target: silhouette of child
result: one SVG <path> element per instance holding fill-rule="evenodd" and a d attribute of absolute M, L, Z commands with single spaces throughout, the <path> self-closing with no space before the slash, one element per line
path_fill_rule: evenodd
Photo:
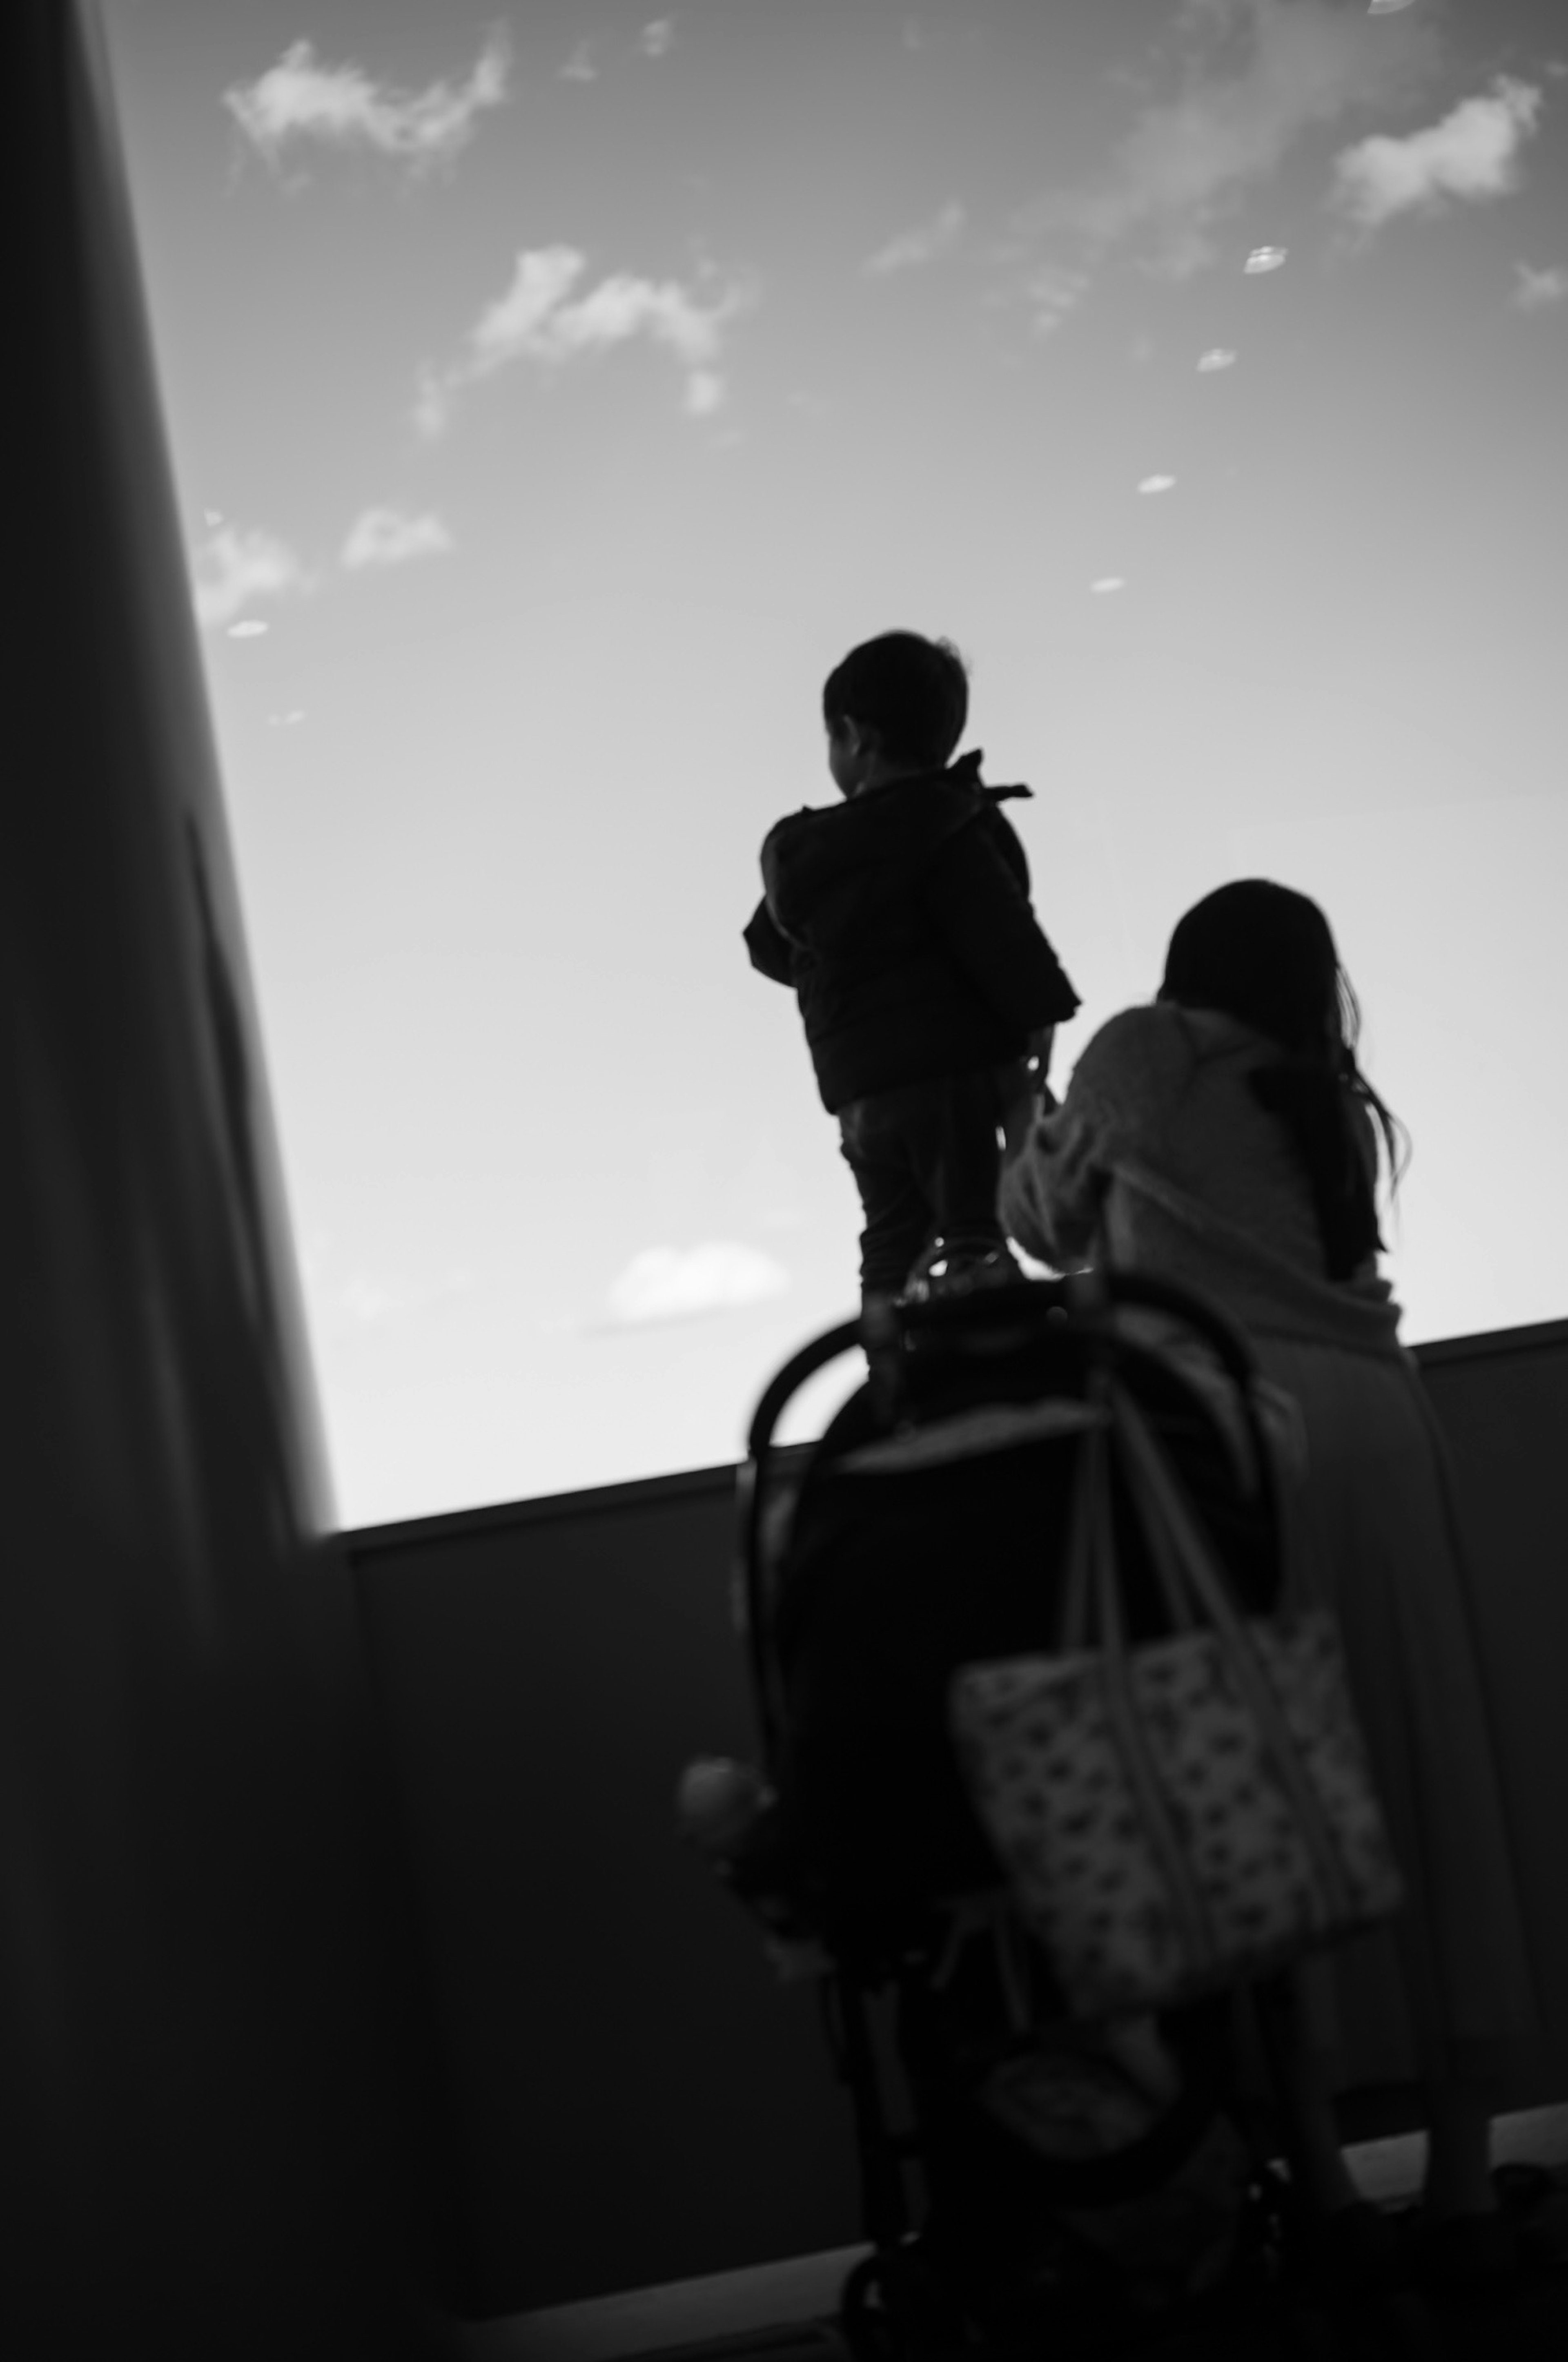
<path fill-rule="evenodd" d="M 840 1120 L 841 1146 L 862 1198 L 861 1284 L 863 1297 L 1019 1277 L 995 1210 L 1003 1128 L 1010 1137 L 1035 1113 L 1034 1089 L 1044 1090 L 1054 1027 L 1075 1013 L 1080 1001 L 1033 913 L 1025 850 L 997 805 L 1029 789 L 982 786 L 980 751 L 951 761 L 969 713 L 967 671 L 952 645 L 900 630 L 858 646 L 829 676 L 822 694 L 829 767 L 845 805 L 800 811 L 775 824 L 761 848 L 764 896 L 743 933 L 754 967 L 797 992 L 822 1103 Z"/>

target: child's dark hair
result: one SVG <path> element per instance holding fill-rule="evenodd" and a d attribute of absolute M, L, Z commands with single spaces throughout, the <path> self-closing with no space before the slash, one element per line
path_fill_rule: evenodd
<path fill-rule="evenodd" d="M 883 753 L 894 760 L 938 769 L 948 764 L 963 733 L 968 716 L 968 679 L 963 660 L 951 643 L 901 630 L 884 634 L 854 648 L 828 677 L 823 690 L 823 712 L 826 724 L 850 718 L 877 734 Z"/>

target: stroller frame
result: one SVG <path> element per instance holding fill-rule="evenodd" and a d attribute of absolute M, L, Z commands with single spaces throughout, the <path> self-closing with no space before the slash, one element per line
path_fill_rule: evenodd
<path fill-rule="evenodd" d="M 1124 1308 L 1171 1316 L 1211 1352 L 1234 1386 L 1277 1552 L 1282 1549 L 1281 1507 L 1271 1452 L 1252 1394 L 1257 1365 L 1245 1337 L 1223 1314 L 1179 1289 L 1144 1275 L 1091 1273 L 923 1303 L 872 1302 L 862 1319 L 842 1322 L 803 1347 L 776 1373 L 756 1406 L 738 1480 L 734 1610 L 744 1639 L 765 1780 L 775 1785 L 783 1758 L 785 1714 L 783 1674 L 773 1648 L 773 1575 L 764 1544 L 780 1417 L 805 1382 L 857 1344 L 865 1348 L 873 1392 L 896 1418 L 908 1357 L 933 1350 L 996 1353 L 1042 1322 L 1067 1324 L 1083 1340 L 1091 1359 L 1114 1360 L 1127 1343 L 1115 1333 L 1115 1315 Z M 920 2132 L 895 2133 L 889 2124 L 868 2000 L 914 1970 L 894 1959 L 853 1961 L 825 1943 L 820 1987 L 825 2032 L 839 2079 L 848 2088 L 855 2126 L 863 2230 L 872 2251 L 853 2268 L 842 2290 L 839 2323 L 854 2355 L 878 2362 L 976 2348 L 982 2341 L 974 2325 L 954 2310 L 923 2261 L 914 2225 L 905 2169 L 924 2155 Z M 1270 2287 L 1291 2272 L 1299 2201 L 1252 2138 L 1252 2246 Z M 1293 2148 L 1288 2097 L 1270 2058 L 1270 2083 L 1287 2152 Z M 1395 2339 L 1407 2351 L 1426 2351 L 1420 2334 Z M 1299 2334 L 1315 2315 L 1309 2310 L 1294 2314 Z M 1001 1868 L 991 1893 L 1006 1893 Z M 977 1897 L 947 1897 L 955 1906 Z"/>

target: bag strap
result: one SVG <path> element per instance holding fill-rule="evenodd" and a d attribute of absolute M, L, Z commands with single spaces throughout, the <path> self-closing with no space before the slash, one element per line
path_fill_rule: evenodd
<path fill-rule="evenodd" d="M 1078 1455 L 1057 1647 L 1062 1654 L 1078 1652 L 1091 1646 L 1091 1578 L 1096 1525 L 1107 1516 L 1106 1487 L 1110 1417 L 1103 1374 L 1097 1369 L 1091 1371 L 1087 1392 L 1093 1420 L 1086 1428 Z"/>
<path fill-rule="evenodd" d="M 1146 1735 L 1133 1692 L 1130 1656 L 1125 1633 L 1109 1482 L 1110 1435 L 1102 1430 L 1091 1542 L 1095 1543 L 1092 1594 L 1098 1627 L 1104 1709 L 1132 1790 L 1138 1818 L 1152 1840 L 1168 1883 L 1188 1958 L 1207 1967 L 1217 1956 L 1218 1945 L 1212 1923 L 1174 1826 L 1168 1804 L 1154 1770 Z M 1102 1383 L 1113 1410 L 1117 1391 L 1107 1379 Z"/>
<path fill-rule="evenodd" d="M 1110 1526 L 1108 1431 L 1113 1424 L 1113 1385 L 1102 1368 L 1091 1370 L 1087 1391 L 1091 1419 L 1079 1458 L 1067 1552 L 1067 1569 L 1057 1646 L 1063 1653 L 1092 1646 L 1091 1616 L 1094 1595 L 1090 1576 L 1095 1520 Z M 1179 1561 L 1160 1521 L 1143 1515 L 1142 1519 L 1157 1581 L 1173 1631 L 1187 1630 L 1198 1620 L 1190 1587 L 1184 1584 Z"/>
<path fill-rule="evenodd" d="M 1201 1614 L 1192 1585 L 1186 1580 L 1179 1552 L 1175 1546 L 1167 1522 L 1154 1513 L 1136 1470 L 1128 1471 L 1131 1479 L 1128 1489 L 1137 1512 L 1156 1578 L 1173 1634 L 1188 1633 L 1201 1622 Z M 1113 1423 L 1121 1424 L 1125 1390 L 1118 1386 L 1111 1413 Z"/>
<path fill-rule="evenodd" d="M 1330 1910 L 1337 1917 L 1349 1915 L 1354 1904 L 1320 1801 L 1306 1774 L 1276 1691 L 1243 1617 L 1236 1611 L 1208 1546 L 1141 1413 L 1124 1388 L 1114 1388 L 1112 1407 L 1118 1440 L 1124 1445 L 1135 1481 L 1132 1488 L 1153 1549 L 1173 1544 L 1203 1618 L 1215 1634 L 1230 1671 L 1261 1733 L 1288 1797 L 1292 1811 L 1314 1860 Z"/>

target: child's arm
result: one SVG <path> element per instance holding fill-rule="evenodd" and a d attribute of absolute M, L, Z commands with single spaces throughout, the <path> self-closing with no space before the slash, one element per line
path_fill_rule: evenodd
<path fill-rule="evenodd" d="M 742 933 L 753 966 L 769 978 L 787 986 L 793 984 L 792 945 L 774 922 L 764 897 Z"/>
<path fill-rule="evenodd" d="M 1031 1030 L 1028 1040 L 1028 1055 L 1013 1068 L 1003 1087 L 1003 1128 L 1004 1134 L 1004 1158 L 1010 1161 L 1019 1153 L 1036 1121 L 1042 1114 L 1053 1111 L 1058 1104 L 1047 1078 L 1056 1027 L 1052 1025 Z"/>

